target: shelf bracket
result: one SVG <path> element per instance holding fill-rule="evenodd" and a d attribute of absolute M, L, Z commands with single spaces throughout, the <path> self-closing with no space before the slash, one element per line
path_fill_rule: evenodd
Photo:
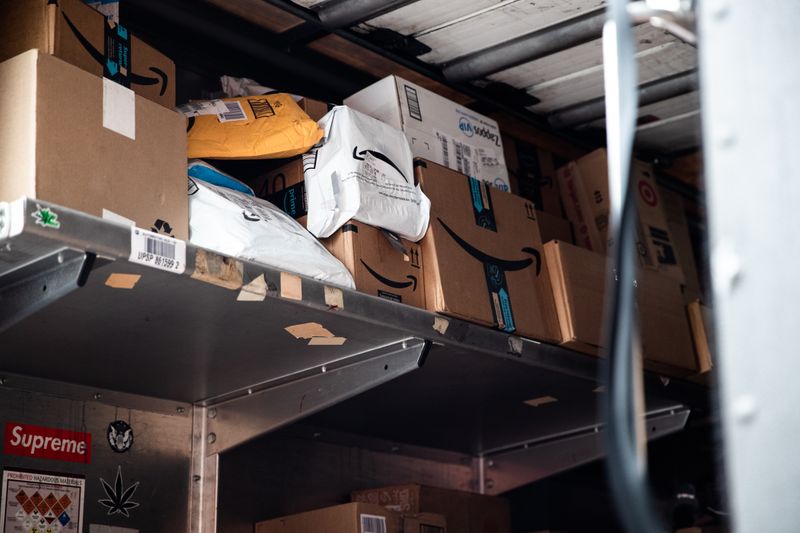
<path fill-rule="evenodd" d="M 216 532 L 216 513 L 220 460 L 222 453 L 249 440 L 389 381 L 420 367 L 430 346 L 429 342 L 415 338 L 408 339 L 349 357 L 337 362 L 313 368 L 275 383 L 249 389 L 241 395 L 210 406 L 196 405 L 193 412 L 192 479 L 190 514 L 190 530 L 194 533 Z"/>
<path fill-rule="evenodd" d="M 478 476 L 483 494 L 497 495 L 569 469 L 603 457 L 603 426 L 599 425 L 566 434 L 522 444 L 510 449 L 502 450 L 486 454 L 478 459 Z M 685 426 L 690 412 L 689 408 L 683 407 L 649 414 L 645 422 L 650 440 L 679 431 Z"/>
<path fill-rule="evenodd" d="M 274 385 L 268 384 L 258 390 L 249 389 L 241 396 L 207 408 L 207 455 L 223 452 L 253 438 L 299 419 L 393 379 L 419 367 L 429 345 L 425 340 L 410 338 L 405 340 L 385 346 L 333 363 L 316 367 L 302 373 L 295 379 L 290 376 Z"/>
<path fill-rule="evenodd" d="M 85 284 L 87 278 L 95 259 L 95 255 L 67 249 L 58 252 L 37 260 L 3 275 L 3 282 L 0 286 L 0 332 Z M 0 251 L 0 262 L 7 253 L 12 260 L 13 244 L 7 242 Z"/>

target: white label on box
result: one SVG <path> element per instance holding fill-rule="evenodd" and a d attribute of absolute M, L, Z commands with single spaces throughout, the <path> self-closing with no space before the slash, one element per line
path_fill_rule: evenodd
<path fill-rule="evenodd" d="M 186 262 L 186 245 L 184 241 L 135 227 L 131 227 L 131 250 L 129 261 L 178 274 L 182 274 L 185 270 Z"/>
<path fill-rule="evenodd" d="M 247 120 L 247 116 L 239 101 L 229 101 L 223 102 L 226 107 L 226 111 L 217 115 L 220 122 L 244 121 Z"/>
<path fill-rule="evenodd" d="M 177 111 L 183 114 L 187 117 L 194 117 L 204 115 L 216 115 L 223 114 L 228 112 L 228 108 L 223 100 L 216 99 L 214 100 L 209 100 L 189 102 L 185 104 L 176 107 Z"/>
<path fill-rule="evenodd" d="M 360 533 L 386 533 L 386 521 L 385 517 L 376 515 L 360 514 Z"/>
<path fill-rule="evenodd" d="M 103 78 L 103 127 L 104 127 L 129 138 L 135 141 L 135 95 L 133 91 L 117 83 L 106 78 Z"/>

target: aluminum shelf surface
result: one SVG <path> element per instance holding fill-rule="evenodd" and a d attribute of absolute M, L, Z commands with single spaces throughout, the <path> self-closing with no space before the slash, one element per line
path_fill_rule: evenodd
<path fill-rule="evenodd" d="M 216 257 L 187 244 L 187 270 L 180 275 L 129 262 L 130 227 L 41 202 L 24 200 L 4 206 L 5 237 L 0 233 L 0 326 L 0 373 L 30 376 L 182 402 L 217 404 L 255 391 L 377 357 L 398 344 L 428 341 L 433 347 L 420 368 L 318 414 L 312 423 L 363 434 L 473 453 L 482 453 L 597 426 L 598 359 L 575 352 L 522 338 L 353 291 L 339 289 L 302 277 L 300 293 L 284 280 L 299 280 L 294 275 L 251 263 L 225 260 L 227 265 L 241 265 L 242 279 L 226 288 L 196 278 L 198 257 Z M 286 332 L 285 327 L 311 322 L 321 324 L 336 336 L 347 339 L 340 345 L 313 345 Z M 649 412 L 682 408 L 682 402 L 661 390 L 660 381 L 650 376 Z M 241 286 L 263 274 L 269 287 L 262 301 L 238 301 Z M 39 207 L 49 207 L 60 216 L 58 230 L 35 224 L 34 214 Z M 142 276 L 132 289 L 112 288 L 105 283 L 113 273 Z M 68 279 L 61 285 L 41 287 L 54 270 Z M 87 252 L 98 256 L 88 277 L 80 265 Z M 536 407 L 523 402 L 547 397 L 553 399 Z M 58 292 L 49 305 L 44 305 L 42 293 Z M 391 411 L 392 419 L 380 416 Z"/>

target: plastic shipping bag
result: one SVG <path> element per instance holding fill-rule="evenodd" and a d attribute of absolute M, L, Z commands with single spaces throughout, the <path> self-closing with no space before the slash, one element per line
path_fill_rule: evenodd
<path fill-rule="evenodd" d="M 308 205 L 308 230 L 320 237 L 328 237 L 352 218 L 370 225 L 386 229 L 416 243 L 425 235 L 430 215 L 430 202 L 414 179 L 412 153 L 402 132 L 382 122 L 344 106 L 337 106 L 319 121 L 325 132 L 324 142 L 320 146 L 304 156 L 304 174 Z"/>
<path fill-rule="evenodd" d="M 322 138 L 323 130 L 298 105 L 290 95 L 282 93 L 265 95 L 228 98 L 221 101 L 228 110 L 218 114 L 202 114 L 189 118 L 188 137 L 188 158 L 253 159 L 286 158 L 305 153 Z"/>
<path fill-rule="evenodd" d="M 334 257 L 307 231 L 289 216 L 268 202 L 233 190 L 215 186 L 198 179 L 189 178 L 190 243 L 222 254 L 260 263 L 284 271 L 293 272 L 322 281 L 348 288 L 355 288 L 354 280 L 344 265 Z"/>

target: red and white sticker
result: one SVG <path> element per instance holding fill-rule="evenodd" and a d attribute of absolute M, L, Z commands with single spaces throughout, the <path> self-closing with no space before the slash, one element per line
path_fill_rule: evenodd
<path fill-rule="evenodd" d="M 655 190 L 647 181 L 641 180 L 638 186 L 639 192 L 642 199 L 646 204 L 652 207 L 656 206 L 658 202 L 658 197 Z"/>
<path fill-rule="evenodd" d="M 5 435 L 3 447 L 5 454 L 89 464 L 91 460 L 91 434 L 62 429 L 8 422 L 5 427 Z"/>

